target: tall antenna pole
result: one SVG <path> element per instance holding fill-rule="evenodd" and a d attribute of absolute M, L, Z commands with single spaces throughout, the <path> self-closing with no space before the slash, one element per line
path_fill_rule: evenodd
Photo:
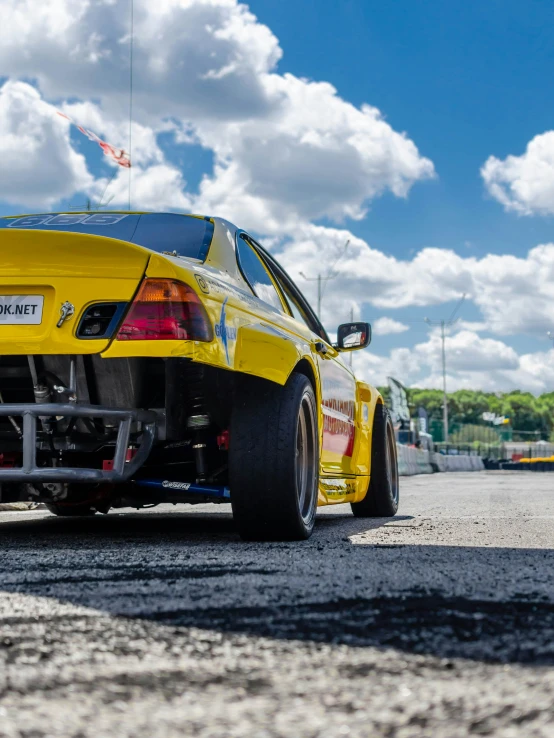
<path fill-rule="evenodd" d="M 445 443 L 448 443 L 449 435 L 448 401 L 446 387 L 446 364 L 445 341 L 445 323 L 444 319 L 441 323 L 442 355 L 443 386 L 443 417 L 444 439 Z"/>
<path fill-rule="evenodd" d="M 129 66 L 129 141 L 128 145 L 129 149 L 129 160 L 132 161 L 132 114 L 133 92 L 133 46 L 134 24 L 134 0 L 130 0 L 130 43 Z M 131 210 L 131 191 L 132 167 L 129 167 L 128 192 L 128 209 Z"/>
<path fill-rule="evenodd" d="M 317 299 L 318 307 L 318 317 L 322 316 L 321 315 L 321 311 L 322 291 L 322 278 L 321 274 L 318 274 L 317 280 L 318 284 L 318 295 Z"/>
<path fill-rule="evenodd" d="M 350 312 L 350 322 L 354 322 L 354 309 L 355 308 L 351 307 Z M 353 355 L 352 357 L 353 352 L 351 351 L 349 354 L 349 363 L 350 367 L 352 367 L 353 361 Z"/>
<path fill-rule="evenodd" d="M 448 427 L 449 422 L 448 413 L 448 402 L 446 384 L 446 355 L 445 346 L 446 330 L 457 322 L 458 318 L 454 319 L 457 313 L 465 299 L 466 294 L 464 293 L 454 309 L 450 317 L 447 321 L 443 320 L 439 321 L 432 321 L 427 318 L 423 319 L 430 325 L 440 326 L 441 330 L 442 356 L 443 393 L 443 437 L 444 443 L 448 443 L 449 438 Z"/>

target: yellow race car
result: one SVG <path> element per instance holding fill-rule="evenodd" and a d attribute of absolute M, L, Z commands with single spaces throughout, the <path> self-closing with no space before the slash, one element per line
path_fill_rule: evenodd
<path fill-rule="evenodd" d="M 399 492 L 395 437 L 390 417 L 378 390 L 356 379 L 340 355 L 370 344 L 370 324 L 357 322 L 339 325 L 336 344 L 332 344 L 319 320 L 287 273 L 251 236 L 223 219 L 181 214 L 126 212 L 82 212 L 0 217 L 0 500 L 31 499 L 44 502 L 57 515 L 84 515 L 117 507 L 183 502 L 231 502 L 236 525 L 243 539 L 305 539 L 312 533 L 317 505 L 350 502 L 355 516 L 391 516 L 397 512 Z"/>

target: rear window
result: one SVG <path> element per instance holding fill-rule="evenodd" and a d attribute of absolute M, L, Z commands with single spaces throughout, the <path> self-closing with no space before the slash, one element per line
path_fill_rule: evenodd
<path fill-rule="evenodd" d="M 213 224 L 209 219 L 168 213 L 129 214 L 102 212 L 90 213 L 46 214 L 26 216 L 15 218 L 0 218 L 0 228 L 50 230 L 100 235 L 126 241 L 149 248 L 160 253 L 164 252 L 202 260 L 206 259 L 213 235 Z"/>

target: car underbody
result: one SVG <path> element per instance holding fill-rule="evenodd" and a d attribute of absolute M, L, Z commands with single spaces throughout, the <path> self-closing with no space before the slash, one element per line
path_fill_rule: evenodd
<path fill-rule="evenodd" d="M 57 509 L 88 506 L 93 510 L 104 511 L 117 506 L 142 506 L 166 502 L 228 501 L 228 431 L 231 408 L 237 382 L 246 380 L 244 376 L 181 358 L 155 358 L 143 357 L 104 359 L 97 355 L 19 355 L 0 358 L 0 501 L 33 500 L 45 503 Z"/>

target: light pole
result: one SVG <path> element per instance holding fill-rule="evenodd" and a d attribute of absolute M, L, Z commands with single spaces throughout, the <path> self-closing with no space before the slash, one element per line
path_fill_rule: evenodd
<path fill-rule="evenodd" d="M 322 291 L 321 287 L 322 283 L 322 276 L 320 272 L 316 278 L 310 278 L 306 276 L 303 272 L 299 272 L 302 277 L 307 281 L 317 281 L 317 315 L 319 319 L 321 315 L 321 307 Z"/>
<path fill-rule="evenodd" d="M 334 262 L 325 275 L 318 273 L 317 277 L 307 277 L 301 270 L 300 274 L 306 281 L 317 282 L 317 315 L 320 320 L 321 318 L 321 304 L 324 291 L 328 281 L 339 276 L 339 275 L 333 272 L 334 268 L 341 257 L 345 254 L 351 239 L 348 239 L 345 244 L 342 250 L 339 254 Z"/>
<path fill-rule="evenodd" d="M 450 317 L 447 321 L 443 320 L 439 321 L 432 321 L 427 318 L 423 319 L 431 326 L 440 326 L 441 329 L 442 357 L 443 391 L 443 432 L 444 442 L 448 444 L 448 403 L 446 387 L 446 356 L 445 345 L 446 329 L 456 323 L 458 319 L 454 319 L 456 314 L 464 301 L 466 296 L 465 292 L 454 309 Z"/>

